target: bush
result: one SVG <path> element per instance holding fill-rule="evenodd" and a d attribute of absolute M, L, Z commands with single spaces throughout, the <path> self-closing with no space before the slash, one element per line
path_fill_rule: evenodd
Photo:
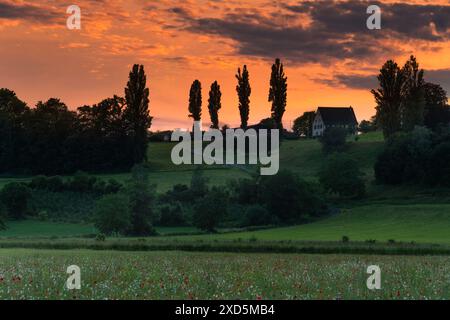
<path fill-rule="evenodd" d="M 214 232 L 216 228 L 226 214 L 227 210 L 228 194 L 221 188 L 217 187 L 213 187 L 205 196 L 197 201 L 194 206 L 193 218 L 193 222 L 196 227 L 202 230 L 210 232 Z"/>
<path fill-rule="evenodd" d="M 107 239 L 106 238 L 105 234 L 101 233 L 100 233 L 96 235 L 95 238 L 96 241 L 103 242 Z"/>
<path fill-rule="evenodd" d="M 2 201 L 6 208 L 8 214 L 11 218 L 16 219 L 24 219 L 28 211 L 28 204 L 31 197 L 31 193 L 29 188 L 25 184 L 14 182 L 5 185 L 0 193 L 0 197 Z"/>
<path fill-rule="evenodd" d="M 450 186 L 450 142 L 442 142 L 437 145 L 432 152 L 430 156 L 429 174 L 427 174 L 427 181 L 429 184 L 433 184 L 446 186 Z"/>
<path fill-rule="evenodd" d="M 61 177 L 59 176 L 48 177 L 41 175 L 34 177 L 29 184 L 29 187 L 32 189 L 48 190 L 49 191 L 59 192 L 64 190 L 64 183 Z"/>
<path fill-rule="evenodd" d="M 137 165 L 132 170 L 132 176 L 127 189 L 127 193 L 129 201 L 128 205 L 131 211 L 131 228 L 127 234 L 134 236 L 146 236 L 153 235 L 156 233 L 152 225 L 156 217 L 154 208 L 156 193 L 156 187 L 152 185 L 149 185 L 147 170 L 141 165 Z"/>
<path fill-rule="evenodd" d="M 345 154 L 332 154 L 327 160 L 319 173 L 319 179 L 325 190 L 329 192 L 337 194 L 341 197 L 350 198 L 359 198 L 365 195 L 365 185 L 363 177 L 364 175 L 360 170 L 357 162 L 347 155 Z"/>
<path fill-rule="evenodd" d="M 6 216 L 7 214 L 6 209 L 2 203 L 0 201 L 0 230 L 5 230 L 6 228 L 5 219 L 6 221 Z"/>
<path fill-rule="evenodd" d="M 95 227 L 101 232 L 108 235 L 115 234 L 124 234 L 131 227 L 131 215 L 129 207 L 129 202 L 127 197 L 119 194 L 107 195 L 97 201 L 94 212 L 95 220 Z"/>
<path fill-rule="evenodd" d="M 245 216 L 244 221 L 244 226 L 261 226 L 265 225 L 276 224 L 277 220 L 275 216 L 270 215 L 266 208 L 265 208 L 260 205 L 254 204 L 256 205 L 251 205 L 246 208 L 244 215 Z"/>
<path fill-rule="evenodd" d="M 325 212 L 326 207 L 323 205 L 324 201 L 318 189 L 312 184 L 300 179 L 294 174 L 288 171 L 280 171 L 277 175 L 261 177 L 259 188 L 259 203 L 264 204 L 272 216 L 276 216 L 281 223 L 291 223 L 304 221 L 311 216 L 317 216 Z"/>
<path fill-rule="evenodd" d="M 344 128 L 338 127 L 332 127 L 326 129 L 320 139 L 322 146 L 324 152 L 340 152 L 345 150 L 346 144 L 346 139 L 348 134 L 348 130 Z"/>
<path fill-rule="evenodd" d="M 409 134 L 401 133 L 391 136 L 385 144 L 384 149 L 377 159 L 374 167 L 376 180 L 379 182 L 389 184 L 416 183 L 425 183 L 430 177 L 430 166 L 437 168 L 436 164 L 430 163 L 434 148 L 435 150 L 434 142 L 435 138 L 430 130 L 421 127 L 417 127 Z M 449 164 L 438 162 L 439 168 L 446 168 Z M 433 180 L 437 177 L 433 176 Z"/>
<path fill-rule="evenodd" d="M 46 210 L 43 210 L 39 211 L 37 215 L 37 219 L 40 221 L 47 221 L 49 220 L 49 216 L 47 211 Z"/>
<path fill-rule="evenodd" d="M 258 187 L 256 179 L 237 179 L 239 180 L 234 180 L 230 182 L 229 186 L 231 193 L 231 198 L 233 202 L 244 205 L 253 204 L 257 203 L 258 199 Z"/>
<path fill-rule="evenodd" d="M 160 216 L 158 224 L 160 226 L 172 227 L 181 226 L 185 226 L 187 223 L 185 219 L 183 209 L 180 203 L 167 203 L 159 206 Z"/>
<path fill-rule="evenodd" d="M 55 192 L 43 190 L 32 190 L 31 193 L 32 196 L 29 202 L 29 207 L 33 209 L 33 211 L 38 213 L 45 210 L 48 214 L 50 220 L 55 220 L 59 221 L 72 222 L 88 221 L 92 219 L 92 215 L 95 203 L 99 198 L 89 193 L 83 193 L 67 191 L 63 192 Z"/>
<path fill-rule="evenodd" d="M 344 243 L 348 243 L 350 241 L 349 237 L 344 235 L 342 238 L 342 242 Z"/>
<path fill-rule="evenodd" d="M 192 175 L 190 189 L 191 197 L 195 198 L 202 197 L 208 192 L 208 188 L 207 184 L 208 180 L 203 176 L 203 170 L 199 167 L 197 167 L 194 171 Z"/>
<path fill-rule="evenodd" d="M 68 184 L 69 189 L 76 192 L 90 192 L 94 190 L 94 186 L 96 182 L 96 178 L 84 172 L 80 171 L 77 171 L 69 181 Z"/>

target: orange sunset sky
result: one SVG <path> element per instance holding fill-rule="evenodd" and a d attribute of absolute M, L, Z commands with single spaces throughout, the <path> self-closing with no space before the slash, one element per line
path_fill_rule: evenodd
<path fill-rule="evenodd" d="M 33 107 L 37 101 L 55 97 L 61 98 L 72 110 L 82 105 L 96 103 L 115 94 L 122 95 L 132 63 L 145 64 L 150 92 L 150 113 L 154 118 L 151 130 L 190 127 L 187 109 L 189 89 L 194 78 L 201 80 L 203 91 L 203 120 L 209 122 L 207 103 L 209 87 L 214 80 L 218 80 L 222 90 L 222 108 L 219 114 L 221 124 L 236 125 L 240 122 L 234 76 L 238 67 L 246 63 L 249 69 L 252 89 L 250 109 L 250 124 L 270 115 L 270 104 L 267 100 L 271 64 L 276 57 L 282 58 L 288 78 L 288 102 L 284 120 L 285 126 L 290 128 L 293 120 L 305 111 L 313 110 L 318 106 L 353 106 L 360 121 L 374 115 L 374 100 L 369 90 L 377 85 L 375 77 L 383 62 L 391 58 L 402 64 L 410 54 L 415 54 L 426 73 L 426 80 L 439 83 L 450 93 L 450 0 L 392 1 L 346 1 L 190 0 L 74 0 L 70 2 L 56 0 L 28 1 L 0 0 L 0 86 L 14 90 L 20 98 Z M 382 12 L 382 30 L 370 30 L 366 29 L 367 7 L 371 4 L 380 5 Z M 66 26 L 66 8 L 74 3 L 81 8 L 81 30 L 69 30 Z"/>

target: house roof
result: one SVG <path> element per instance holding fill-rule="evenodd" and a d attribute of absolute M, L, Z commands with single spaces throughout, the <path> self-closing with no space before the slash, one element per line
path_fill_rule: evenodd
<path fill-rule="evenodd" d="M 323 121 L 326 126 L 333 125 L 357 125 L 358 123 L 354 111 L 352 107 L 318 107 L 317 111 L 321 116 Z"/>

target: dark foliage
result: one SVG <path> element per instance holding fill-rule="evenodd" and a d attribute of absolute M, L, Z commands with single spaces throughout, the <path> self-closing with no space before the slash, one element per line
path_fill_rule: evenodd
<path fill-rule="evenodd" d="M 0 193 L 0 197 L 2 202 L 6 208 L 9 217 L 16 220 L 23 219 L 29 212 L 29 202 L 31 198 L 31 194 L 30 190 L 26 185 L 22 183 L 13 182 L 5 185 Z"/>
<path fill-rule="evenodd" d="M 142 66 L 135 65 L 130 75 L 124 98 L 116 96 L 104 100 L 94 106 L 85 106 L 78 108 L 77 112 L 70 111 L 64 103 L 58 99 L 52 98 L 44 102 L 38 102 L 35 108 L 28 108 L 25 103 L 19 100 L 13 91 L 0 88 L 0 172 L 55 175 L 72 173 L 78 170 L 91 171 L 115 171 L 129 169 L 132 165 L 145 159 L 147 147 L 147 130 L 152 122 L 148 110 L 148 90 L 144 71 Z"/>
<path fill-rule="evenodd" d="M 402 95 L 404 86 L 404 75 L 402 71 L 394 61 L 389 60 L 382 67 L 378 76 L 379 88 L 371 91 L 375 98 L 377 104 L 376 108 L 377 112 L 377 118 L 383 130 L 384 136 L 388 137 L 401 130 L 401 118 L 400 114 L 403 97 Z"/>
<path fill-rule="evenodd" d="M 448 142 L 450 137 L 449 131 L 444 132 L 434 133 L 427 129 L 422 127 L 416 127 L 412 132 L 407 134 L 403 133 L 392 136 L 386 143 L 384 150 L 379 156 L 375 164 L 375 175 L 378 182 L 388 184 L 402 184 L 406 183 L 449 186 L 450 177 L 450 150 Z"/>
<path fill-rule="evenodd" d="M 251 91 L 251 87 L 249 81 L 249 73 L 245 64 L 242 71 L 239 67 L 238 72 L 236 75 L 236 79 L 238 80 L 238 85 L 236 86 L 236 90 L 238 95 L 239 101 L 239 109 L 241 121 L 241 128 L 247 128 L 249 115 L 249 108 Z"/>
<path fill-rule="evenodd" d="M 310 111 L 308 112 L 304 112 L 303 115 L 295 119 L 294 122 L 292 129 L 297 136 L 303 136 L 309 138 L 312 136 L 314 117 L 315 119 L 315 113 L 314 111 Z"/>
<path fill-rule="evenodd" d="M 113 194 L 111 195 L 107 195 L 98 200 L 95 206 L 94 213 L 94 219 L 96 228 L 105 235 L 120 234 L 124 234 L 130 227 L 130 215 L 131 215 L 128 203 L 128 200 L 126 196 L 121 194 Z"/>
<path fill-rule="evenodd" d="M 155 230 L 153 229 L 153 225 L 155 218 L 155 212 L 154 207 L 156 190 L 155 192 L 155 186 L 149 186 L 148 175 L 148 171 L 139 164 L 132 169 L 132 176 L 130 180 L 126 191 L 129 201 L 129 207 L 131 211 L 131 225 L 126 235 L 139 236 L 146 236 L 155 234 Z"/>
<path fill-rule="evenodd" d="M 216 187 L 212 187 L 205 196 L 197 200 L 193 208 L 193 224 L 200 229 L 205 231 L 212 232 L 216 231 L 218 225 L 226 214 L 227 210 L 227 201 L 228 197 L 225 190 L 222 188 Z"/>
<path fill-rule="evenodd" d="M 309 183 L 300 179 L 294 174 L 287 171 L 280 171 L 277 175 L 271 176 L 262 176 L 259 186 L 259 203 L 264 204 L 271 215 L 278 218 L 280 222 L 287 223 L 302 222 L 313 216 L 318 216 L 324 213 L 326 209 L 319 192 L 316 187 Z"/>
<path fill-rule="evenodd" d="M 243 226 L 257 226 L 274 225 L 278 223 L 278 220 L 276 216 L 271 215 L 265 207 L 258 204 L 252 204 L 254 205 L 247 206 L 244 213 L 244 219 Z"/>
<path fill-rule="evenodd" d="M 358 131 L 362 133 L 366 133 L 376 131 L 377 129 L 376 120 L 374 116 L 371 120 L 362 120 L 359 125 L 358 127 Z"/>
<path fill-rule="evenodd" d="M 278 129 L 283 129 L 282 118 L 284 114 L 287 102 L 287 78 L 284 72 L 283 64 L 281 63 L 280 59 L 276 59 L 273 65 L 271 74 L 269 94 L 268 101 L 272 103 L 272 118 L 274 119 Z"/>
<path fill-rule="evenodd" d="M 146 159 L 147 142 L 147 131 L 151 125 L 152 117 L 150 117 L 148 108 L 149 102 L 149 90 L 146 86 L 146 77 L 143 65 L 139 65 L 135 64 L 132 69 L 129 75 L 129 80 L 126 88 L 125 89 L 125 98 L 127 106 L 123 113 L 123 120 L 127 137 L 131 140 L 133 164 L 139 163 Z"/>
<path fill-rule="evenodd" d="M 336 153 L 329 156 L 329 157 L 321 170 L 319 174 L 320 182 L 326 191 L 336 194 L 343 198 L 361 198 L 365 193 L 365 185 L 363 177 L 364 175 L 360 170 L 356 161 L 346 154 L 341 153 L 341 154 Z"/>
<path fill-rule="evenodd" d="M 338 152 L 343 151 L 346 147 L 346 140 L 348 133 L 348 129 L 343 128 L 339 127 L 332 127 L 326 129 L 320 139 L 322 146 L 324 152 Z"/>
<path fill-rule="evenodd" d="M 201 116 L 202 110 L 201 111 L 202 103 L 201 84 L 199 80 L 195 80 L 192 84 L 191 86 L 189 98 L 189 108 L 188 106 L 189 113 L 189 117 L 193 118 L 194 121 L 199 121 L 201 120 Z"/>
<path fill-rule="evenodd" d="M 436 130 L 441 126 L 445 125 L 450 123 L 450 109 L 447 104 L 448 102 L 447 93 L 440 85 L 431 83 L 424 83 L 425 105 L 424 124 L 429 128 Z"/>
<path fill-rule="evenodd" d="M 211 128 L 218 129 L 219 129 L 219 124 L 218 111 L 220 110 L 221 106 L 221 95 L 220 87 L 217 82 L 216 80 L 213 84 L 212 82 L 211 88 L 209 94 L 208 107 L 210 115 L 211 121 Z"/>

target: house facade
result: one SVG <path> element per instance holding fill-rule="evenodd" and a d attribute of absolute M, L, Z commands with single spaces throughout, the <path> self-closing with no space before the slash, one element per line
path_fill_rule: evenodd
<path fill-rule="evenodd" d="M 349 133 L 355 134 L 357 130 L 358 124 L 354 111 L 352 107 L 318 107 L 313 123 L 312 134 L 313 137 L 321 137 L 327 128 L 335 127 L 339 127 L 348 129 Z"/>

